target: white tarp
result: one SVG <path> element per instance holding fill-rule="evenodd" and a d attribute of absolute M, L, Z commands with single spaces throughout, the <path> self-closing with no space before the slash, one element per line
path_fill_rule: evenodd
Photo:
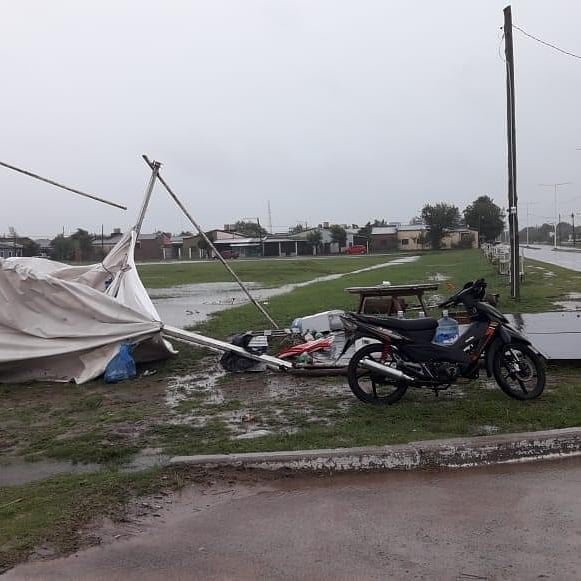
<path fill-rule="evenodd" d="M 162 322 L 138 275 L 133 258 L 136 236 L 133 230 L 125 235 L 99 265 L 72 267 L 56 262 L 38 258 L 22 258 L 0 259 L 0 382 L 37 380 L 86 382 L 102 374 L 107 364 L 124 341 L 137 345 L 134 353 L 136 360 L 152 360 L 164 358 L 173 352 L 171 345 L 161 338 Z"/>

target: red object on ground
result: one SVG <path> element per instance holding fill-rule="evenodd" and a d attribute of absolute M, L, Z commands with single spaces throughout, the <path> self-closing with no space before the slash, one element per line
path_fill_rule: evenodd
<path fill-rule="evenodd" d="M 366 254 L 367 252 L 366 246 L 362 245 L 354 245 L 349 247 L 345 250 L 345 254 L 355 255 L 360 254 Z"/>
<path fill-rule="evenodd" d="M 328 338 L 322 338 L 290 347 L 278 353 L 277 357 L 284 359 L 324 349 L 330 348 L 332 344 L 332 339 Z"/>

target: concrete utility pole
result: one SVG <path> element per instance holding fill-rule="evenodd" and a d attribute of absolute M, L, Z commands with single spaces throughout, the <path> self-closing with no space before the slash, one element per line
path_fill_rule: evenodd
<path fill-rule="evenodd" d="M 507 117 L 508 170 L 509 227 L 510 243 L 510 269 L 511 297 L 520 299 L 520 256 L 518 222 L 518 202 L 516 182 L 516 132 L 515 109 L 514 66 L 514 61 L 511 6 L 507 6 L 504 10 L 504 24 L 506 71 Z"/>
<path fill-rule="evenodd" d="M 554 248 L 558 247 L 557 246 L 557 239 L 558 217 L 558 188 L 565 185 L 569 185 L 573 182 L 560 182 L 562 183 L 543 184 L 539 184 L 540 186 L 545 187 L 550 187 L 554 189 Z"/>

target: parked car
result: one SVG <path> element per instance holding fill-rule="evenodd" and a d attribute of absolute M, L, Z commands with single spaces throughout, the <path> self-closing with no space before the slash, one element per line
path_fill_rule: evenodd
<path fill-rule="evenodd" d="M 365 245 L 352 245 L 345 250 L 345 254 L 354 255 L 358 255 L 365 254 L 367 253 L 367 249 Z"/>
<path fill-rule="evenodd" d="M 238 259 L 239 257 L 239 253 L 235 251 L 231 250 L 224 250 L 219 254 L 225 259 Z M 214 255 L 213 257 L 215 261 L 216 260 L 218 259 L 218 256 Z"/>

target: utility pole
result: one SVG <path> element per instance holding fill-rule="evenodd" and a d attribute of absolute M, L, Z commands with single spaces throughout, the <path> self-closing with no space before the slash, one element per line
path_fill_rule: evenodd
<path fill-rule="evenodd" d="M 554 189 L 554 236 L 553 245 L 555 249 L 557 246 L 557 241 L 558 215 L 558 188 L 565 185 L 569 185 L 573 182 L 560 182 L 562 183 L 543 184 L 539 184 L 540 186 L 545 187 L 550 187 Z"/>
<path fill-rule="evenodd" d="M 576 246 L 575 227 L 575 223 L 574 219 L 575 215 L 573 211 L 571 214 L 572 224 L 572 240 L 574 248 Z"/>
<path fill-rule="evenodd" d="M 518 202 L 516 182 L 516 132 L 515 109 L 514 63 L 512 13 L 510 4 L 504 10 L 504 26 L 506 69 L 507 120 L 508 169 L 509 228 L 510 242 L 510 270 L 511 296 L 516 299 L 520 298 L 520 256 L 518 222 Z"/>

